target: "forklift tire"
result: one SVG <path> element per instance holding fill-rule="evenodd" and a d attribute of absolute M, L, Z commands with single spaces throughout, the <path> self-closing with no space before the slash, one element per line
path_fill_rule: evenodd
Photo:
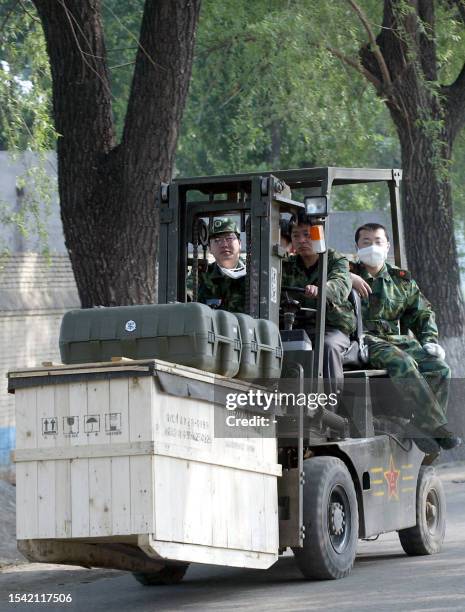
<path fill-rule="evenodd" d="M 305 528 L 305 535 L 302 548 L 293 549 L 297 564 L 305 578 L 316 580 L 339 579 L 348 575 L 353 567 L 356 554 L 359 527 L 358 520 L 358 506 L 354 484 L 346 465 L 338 458 L 326 456 L 309 458 L 304 461 L 305 480 L 303 494 L 303 521 Z"/>
<path fill-rule="evenodd" d="M 421 466 L 418 478 L 416 498 L 416 525 L 407 529 L 399 530 L 398 535 L 403 549 L 409 555 L 430 555 L 440 552 L 444 538 L 446 519 L 446 505 L 443 485 L 432 466 Z"/>
<path fill-rule="evenodd" d="M 146 573 L 142 572 L 133 572 L 134 578 L 141 584 L 145 586 L 154 586 L 173 585 L 181 582 L 190 564 L 184 564 L 182 565 L 167 565 L 157 572 Z"/>

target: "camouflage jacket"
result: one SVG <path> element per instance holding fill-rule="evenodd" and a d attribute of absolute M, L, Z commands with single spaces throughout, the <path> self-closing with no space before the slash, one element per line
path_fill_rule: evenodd
<path fill-rule="evenodd" d="M 349 335 L 355 330 L 356 324 L 354 310 L 348 299 L 352 286 L 349 271 L 349 263 L 346 257 L 330 248 L 328 252 L 327 294 L 326 325 L 339 329 Z M 318 285 L 318 263 L 307 269 L 301 257 L 297 256 L 290 256 L 288 260 L 283 262 L 282 286 L 294 286 L 302 288 L 309 284 Z M 317 298 L 302 297 L 302 294 L 289 292 L 289 297 L 296 299 L 301 303 L 303 307 L 312 308 L 317 308 Z M 310 315 L 307 319 L 305 326 L 315 325 L 315 315 Z M 297 317 L 297 327 L 299 324 L 299 317 Z"/>
<path fill-rule="evenodd" d="M 422 345 L 428 342 L 437 342 L 438 332 L 433 311 L 431 305 L 421 292 L 417 284 L 411 277 L 410 272 L 390 265 L 386 262 L 376 277 L 372 277 L 362 263 L 350 263 L 350 270 L 364 279 L 372 287 L 372 294 L 367 298 L 362 299 L 362 316 L 365 329 L 374 335 L 383 337 L 404 334 L 410 329 Z"/>
<path fill-rule="evenodd" d="M 198 301 L 207 305 L 232 312 L 245 312 L 245 301 L 246 279 L 245 275 L 237 279 L 231 278 L 223 274 L 216 263 L 211 263 L 205 272 L 199 272 L 198 295 Z"/>

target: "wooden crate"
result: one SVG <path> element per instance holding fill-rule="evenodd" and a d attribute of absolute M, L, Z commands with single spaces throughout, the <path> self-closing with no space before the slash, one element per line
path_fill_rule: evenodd
<path fill-rule="evenodd" d="M 275 438 L 219 438 L 214 435 L 214 415 L 227 409 L 206 399 L 174 395 L 162 390 L 161 375 L 169 376 L 181 386 L 202 384 L 207 391 L 214 383 L 231 385 L 241 391 L 241 383 L 219 378 L 207 373 L 158 361 L 123 363 L 55 367 L 10 373 L 9 381 L 16 394 L 17 539 L 24 541 L 46 540 L 49 548 L 52 542 L 72 541 L 86 543 L 135 543 L 151 558 L 259 568 L 269 567 L 278 558 L 278 537 L 277 477 L 281 475 Z"/>

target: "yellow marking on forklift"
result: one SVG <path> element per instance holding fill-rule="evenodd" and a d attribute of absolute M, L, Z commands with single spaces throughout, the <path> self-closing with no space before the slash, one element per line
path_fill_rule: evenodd
<path fill-rule="evenodd" d="M 413 467 L 413 464 L 405 464 L 407 465 L 402 465 L 402 468 L 405 469 L 409 469 Z"/>
<path fill-rule="evenodd" d="M 415 478 L 412 476 L 403 476 L 402 479 L 403 481 L 408 480 L 412 480 Z"/>
<path fill-rule="evenodd" d="M 379 473 L 383 471 L 383 468 L 381 467 L 375 467 L 377 468 L 372 468 L 370 471 L 373 473 Z"/>
<path fill-rule="evenodd" d="M 377 480 L 373 480 L 372 483 L 375 484 L 383 484 L 384 482 L 384 480 L 383 479 L 379 479 Z"/>
<path fill-rule="evenodd" d="M 378 492 L 373 492 L 373 495 L 376 496 L 384 496 L 385 492 L 383 491 L 376 491 Z"/>
<path fill-rule="evenodd" d="M 413 487 L 404 487 L 406 488 L 402 488 L 402 492 L 411 492 L 415 491 L 415 488 Z"/>

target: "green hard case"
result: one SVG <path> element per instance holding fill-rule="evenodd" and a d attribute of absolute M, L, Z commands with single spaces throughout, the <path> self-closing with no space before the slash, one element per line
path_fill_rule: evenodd
<path fill-rule="evenodd" d="M 175 304 L 145 305 L 74 310 L 65 314 L 61 325 L 59 345 L 63 363 L 70 364 L 110 361 L 112 357 L 126 357 L 134 359 L 156 358 L 231 377 L 239 372 L 241 352 L 241 339 L 238 321 L 233 314 L 220 310 L 214 310 L 200 303 Z"/>
<path fill-rule="evenodd" d="M 237 377 L 243 379 L 253 380 L 260 379 L 276 379 L 280 377 L 281 373 L 283 358 L 283 352 L 281 339 L 279 329 L 273 322 L 265 319 L 255 319 L 246 314 L 238 313 L 234 313 L 239 323 L 242 341 L 242 350 L 240 367 Z"/>

